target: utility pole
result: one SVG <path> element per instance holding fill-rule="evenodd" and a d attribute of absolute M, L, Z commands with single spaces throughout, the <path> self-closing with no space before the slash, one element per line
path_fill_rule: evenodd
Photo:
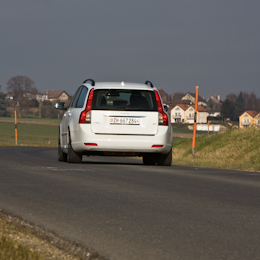
<path fill-rule="evenodd" d="M 198 96 L 199 88 L 200 87 L 196 86 L 196 90 L 195 103 L 195 109 L 194 118 L 193 133 L 192 148 L 192 158 L 193 162 L 195 158 L 195 148 L 196 136 L 197 118 L 197 114 L 198 100 Z"/>
<path fill-rule="evenodd" d="M 14 111 L 15 121 L 15 142 L 17 146 L 17 119 L 16 110 Z"/>

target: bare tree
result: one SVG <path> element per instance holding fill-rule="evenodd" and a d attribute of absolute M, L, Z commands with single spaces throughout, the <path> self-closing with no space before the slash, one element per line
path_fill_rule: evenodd
<path fill-rule="evenodd" d="M 31 93 L 35 85 L 34 81 L 29 78 L 30 77 L 24 76 L 15 76 L 11 78 L 10 78 L 7 83 L 7 90 L 13 92 L 15 96 L 16 95 L 18 96 L 22 95 L 22 96 L 26 93 Z"/>
<path fill-rule="evenodd" d="M 260 112 L 260 98 L 258 98 L 254 91 L 253 91 L 249 93 L 247 92 L 240 92 L 240 94 L 238 95 L 231 93 L 227 95 L 227 99 L 231 100 L 235 105 L 236 101 L 238 101 L 238 98 L 243 99 L 244 105 L 241 107 L 242 110 L 242 108 L 243 107 L 244 110 L 253 110 L 259 112 Z"/>
<path fill-rule="evenodd" d="M 28 106 L 27 97 L 28 99 L 28 94 L 32 94 L 32 92 L 35 92 L 35 84 L 33 80 L 26 76 L 15 76 L 11 78 L 10 78 L 7 83 L 7 90 L 13 93 L 14 97 L 17 101 L 19 103 L 17 103 L 19 110 L 19 117 L 21 117 L 21 110 L 27 107 Z"/>
<path fill-rule="evenodd" d="M 227 95 L 226 98 L 227 99 L 228 99 L 234 103 L 237 97 L 237 95 L 233 93 L 231 93 Z"/>
<path fill-rule="evenodd" d="M 260 98 L 258 98 L 257 101 L 255 110 L 258 112 L 260 112 Z"/>
<path fill-rule="evenodd" d="M 258 110 L 257 105 L 258 107 L 258 102 L 259 102 L 257 98 L 257 96 L 254 91 L 252 92 L 250 92 L 249 99 L 249 105 L 250 103 L 249 109 L 251 110 L 258 111 L 260 112 L 260 110 Z"/>
<path fill-rule="evenodd" d="M 257 96 L 254 91 L 249 93 L 247 92 L 242 92 L 242 95 L 245 102 L 245 109 L 248 110 L 257 110 L 257 105 L 258 101 Z"/>
<path fill-rule="evenodd" d="M 6 95 L 5 93 L 1 92 L 1 84 L 0 86 L 0 117 L 5 117 L 7 116 L 6 101 L 5 99 Z"/>

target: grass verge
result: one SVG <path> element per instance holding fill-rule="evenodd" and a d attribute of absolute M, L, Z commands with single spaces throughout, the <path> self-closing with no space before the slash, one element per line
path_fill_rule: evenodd
<path fill-rule="evenodd" d="M 87 259 L 100 260 L 106 260 L 92 249 L 59 237 L 53 233 L 46 230 L 40 227 L 4 212 L 0 208 L 0 259 L 4 260 L 73 260 Z"/>
<path fill-rule="evenodd" d="M 44 258 L 43 256 L 38 253 L 34 252 L 34 250 L 29 246 L 24 245 L 23 243 L 19 242 L 24 236 L 28 238 L 28 234 L 23 233 L 16 227 L 11 223 L 8 223 L 4 218 L 0 217 L 0 259 L 3 260 L 8 260 L 12 259 L 17 260 L 43 260 Z"/>
<path fill-rule="evenodd" d="M 43 258 L 37 254 L 31 251 L 30 249 L 19 244 L 14 242 L 15 241 L 11 240 L 4 236 L 0 238 L 0 259 L 5 260 L 3 259 L 9 260 L 7 259 L 26 260 L 42 260 Z"/>
<path fill-rule="evenodd" d="M 201 136 L 196 139 L 195 158 L 193 162 L 192 157 L 192 139 L 183 139 L 177 142 L 173 146 L 173 163 L 177 165 L 216 168 L 235 169 L 249 171 L 260 171 L 260 129 L 254 128 L 250 128 L 242 130 L 231 130 L 224 133 L 213 134 L 209 136 Z"/>

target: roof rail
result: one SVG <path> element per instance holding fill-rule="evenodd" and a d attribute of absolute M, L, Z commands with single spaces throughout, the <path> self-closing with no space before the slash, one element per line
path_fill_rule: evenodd
<path fill-rule="evenodd" d="M 95 86 L 95 81 L 91 79 L 87 79 L 82 83 L 85 83 L 89 81 L 90 83 L 91 81 L 91 86 Z"/>
<path fill-rule="evenodd" d="M 145 81 L 146 86 L 147 85 L 151 85 L 149 86 L 153 88 L 154 87 L 152 83 L 151 82 L 147 80 L 148 81 Z"/>

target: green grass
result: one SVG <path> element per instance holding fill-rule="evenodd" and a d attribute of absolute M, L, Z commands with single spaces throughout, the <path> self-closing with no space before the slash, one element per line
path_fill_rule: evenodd
<path fill-rule="evenodd" d="M 53 119 L 47 118 L 31 117 L 23 117 L 21 118 L 17 118 L 18 123 L 20 122 L 22 123 L 26 121 L 33 122 L 47 123 L 54 124 L 59 124 L 61 120 L 62 119 Z M 12 123 L 14 123 L 14 116 L 10 116 L 12 117 L 0 117 L 0 122 L 1 120 L 10 121 Z"/>
<path fill-rule="evenodd" d="M 174 145 L 180 141 L 184 139 L 180 137 L 173 137 L 173 143 L 172 141 L 173 145 Z"/>
<path fill-rule="evenodd" d="M 193 130 L 189 130 L 186 126 L 186 128 L 181 128 L 173 127 L 172 130 L 173 128 L 173 133 L 187 133 L 192 134 L 193 132 Z"/>
<path fill-rule="evenodd" d="M 173 133 L 173 134 L 177 133 L 178 134 L 191 134 L 191 135 L 193 134 L 193 130 L 188 129 L 187 125 L 182 124 L 184 125 L 183 126 L 177 125 L 178 126 L 174 126 L 172 127 Z M 197 135 L 208 135 L 208 131 L 197 131 Z M 209 133 L 211 134 L 215 133 L 211 131 Z"/>
<path fill-rule="evenodd" d="M 173 146 L 173 163 L 178 165 L 193 166 L 216 168 L 235 169 L 249 171 L 260 171 L 260 129 L 252 128 L 241 130 L 231 130 L 224 133 L 213 134 L 209 136 L 201 136 L 196 139 L 195 155 L 195 159 L 192 161 L 192 139 L 184 139 L 175 143 Z"/>
<path fill-rule="evenodd" d="M 19 244 L 12 240 L 4 236 L 0 237 L 0 259 L 5 260 L 42 260 L 43 258 L 36 253 L 35 253 L 28 248 Z"/>
<path fill-rule="evenodd" d="M 31 124 L 19 124 L 18 122 L 17 128 L 17 132 L 18 140 L 17 144 L 20 146 L 34 146 L 53 147 L 57 146 L 58 134 L 58 126 L 41 125 Z M 14 123 L 0 122 L 0 145 L 5 146 L 10 146 L 15 145 L 15 127 Z"/>

